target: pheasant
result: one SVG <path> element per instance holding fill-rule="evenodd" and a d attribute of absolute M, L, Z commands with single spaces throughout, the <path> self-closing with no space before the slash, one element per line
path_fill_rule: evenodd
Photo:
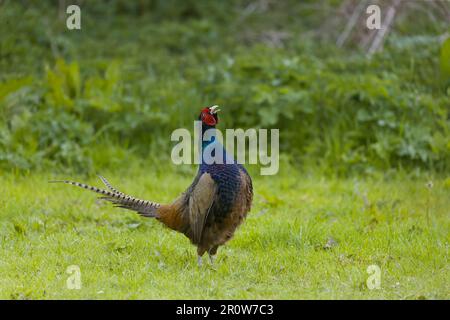
<path fill-rule="evenodd" d="M 161 204 L 146 200 L 142 200 L 123 193 L 114 188 L 103 176 L 99 177 L 108 190 L 103 189 L 76 182 L 66 180 L 50 182 L 61 182 L 87 189 L 102 195 L 100 199 L 112 202 L 115 206 L 135 211 L 142 216 L 156 219 L 169 228 L 178 232 L 182 233 L 190 239 L 191 243 L 197 246 L 198 266 L 202 265 L 202 256 L 207 252 L 212 263 L 219 247 L 232 238 L 236 229 L 244 220 L 251 207 L 253 195 L 252 179 L 244 167 L 227 154 L 225 149 L 213 135 L 210 141 L 202 141 L 202 150 L 212 144 L 222 150 L 225 161 L 206 162 L 202 152 L 201 160 L 196 177 L 186 191 L 170 204 Z M 207 130 L 215 128 L 219 120 L 217 114 L 219 110 L 217 106 L 203 108 L 198 118 L 202 124 L 202 136 Z"/>

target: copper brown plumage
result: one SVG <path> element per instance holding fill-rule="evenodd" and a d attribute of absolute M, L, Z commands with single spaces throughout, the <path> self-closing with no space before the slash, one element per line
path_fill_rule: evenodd
<path fill-rule="evenodd" d="M 219 162 L 208 164 L 202 159 L 197 175 L 186 191 L 170 204 L 161 204 L 129 196 L 117 190 L 103 177 L 98 176 L 109 190 L 105 190 L 79 183 L 65 180 L 52 182 L 63 182 L 87 189 L 102 195 L 101 199 L 112 202 L 115 206 L 135 211 L 145 217 L 154 217 L 170 229 L 180 232 L 187 236 L 193 244 L 197 246 L 198 261 L 201 265 L 201 258 L 206 251 L 212 260 L 216 253 L 218 248 L 232 238 L 236 229 L 244 220 L 251 207 L 253 195 L 252 179 L 243 166 L 237 163 L 226 154 L 226 150 L 220 145 L 223 150 L 223 163 Z M 217 107 L 203 108 L 198 119 L 202 121 L 202 133 L 209 129 L 213 129 L 218 122 Z M 203 142 L 203 148 L 212 143 L 220 143 L 212 138 L 210 142 Z"/>

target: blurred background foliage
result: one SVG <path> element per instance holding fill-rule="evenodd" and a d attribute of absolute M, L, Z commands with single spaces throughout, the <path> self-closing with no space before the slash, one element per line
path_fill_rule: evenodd
<path fill-rule="evenodd" d="M 221 128 L 280 128 L 280 148 L 284 159 L 300 169 L 317 168 L 326 174 L 348 175 L 402 170 L 448 174 L 450 167 L 450 7 L 448 1 L 404 1 L 398 9 L 395 20 L 382 48 L 372 56 L 367 56 L 367 43 L 372 35 L 366 28 L 355 26 L 344 45 L 335 45 L 359 1 L 235 0 L 228 1 L 176 0 L 129 1 L 125 0 L 98 1 L 73 1 L 81 6 L 81 30 L 67 30 L 66 25 L 66 1 L 36 1 L 4 0 L 0 3 L 0 169 L 7 171 L 47 170 L 92 173 L 101 169 L 125 166 L 131 161 L 162 163 L 169 161 L 171 146 L 170 133 L 179 126 L 193 130 L 193 122 L 201 107 L 216 104 L 222 105 Z M 372 1 L 383 6 L 388 1 Z"/>

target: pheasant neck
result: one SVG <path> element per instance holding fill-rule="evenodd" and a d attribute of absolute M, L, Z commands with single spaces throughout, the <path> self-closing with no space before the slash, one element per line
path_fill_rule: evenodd
<path fill-rule="evenodd" d="M 214 163 L 218 163 L 229 164 L 234 163 L 234 158 L 227 154 L 226 150 L 222 144 L 216 136 L 215 130 L 210 139 L 206 141 L 202 138 L 201 144 L 202 149 L 201 150 L 201 161 L 202 165 L 212 164 L 204 159 L 213 157 L 215 159 Z M 202 130 L 203 132 L 202 136 L 203 138 L 206 130 Z M 217 151 L 217 156 L 215 155 Z"/>

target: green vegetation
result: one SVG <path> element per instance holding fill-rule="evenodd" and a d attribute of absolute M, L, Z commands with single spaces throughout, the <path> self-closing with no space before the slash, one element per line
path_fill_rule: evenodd
<path fill-rule="evenodd" d="M 159 298 L 328 298 L 449 299 L 450 117 L 450 40 L 442 36 L 450 31 L 448 21 L 449 3 L 443 2 L 404 1 L 382 50 L 369 58 L 360 43 L 368 34 L 355 32 L 342 48 L 335 45 L 347 21 L 341 1 L 160 0 L 146 1 L 82 1 L 82 30 L 69 31 L 55 1 L 33 2 L 5 0 L 0 1 L 0 222 L 0 299 L 90 298 L 94 299 Z M 94 173 L 101 173 L 126 193 L 161 202 L 171 201 L 189 185 L 195 173 L 195 166 L 175 166 L 170 163 L 170 133 L 181 126 L 190 129 L 201 107 L 217 104 L 222 108 L 219 128 L 280 128 L 281 172 L 275 176 L 260 176 L 257 166 L 249 166 L 255 185 L 255 206 L 233 240 L 219 250 L 216 265 L 197 268 L 195 250 L 184 236 L 165 229 L 155 221 L 95 201 L 95 195 L 64 185 L 47 184 L 48 179 L 67 178 L 99 185 Z M 68 266 L 79 265 L 82 275 L 82 290 L 67 290 Z M 369 290 L 365 285 L 370 264 L 381 267 L 381 290 Z"/>
<path fill-rule="evenodd" d="M 245 1 L 218 2 L 204 1 L 183 1 L 183 5 L 170 1 L 156 1 L 132 5 L 125 1 L 112 1 L 109 6 L 95 2 L 82 6 L 82 31 L 68 31 L 64 19 L 58 19 L 57 7 L 44 3 L 29 8 L 16 1 L 5 1 L 1 5 L 0 102 L 0 166 L 5 169 L 33 170 L 57 167 L 92 174 L 99 168 L 112 167 L 130 157 L 144 158 L 170 154 L 171 143 L 168 138 L 174 128 L 190 127 L 201 106 L 219 104 L 223 110 L 223 128 L 249 127 L 280 128 L 282 151 L 299 167 L 318 167 L 325 173 L 343 175 L 401 168 L 448 172 L 450 160 L 449 123 L 449 76 L 446 64 L 449 47 L 441 44 L 439 36 L 448 30 L 447 20 L 439 18 L 439 11 L 431 6 L 428 16 L 414 6 L 401 15 L 382 52 L 369 59 L 357 48 L 338 49 L 334 42 L 346 21 L 340 21 L 341 29 L 327 27 L 327 20 L 333 22 L 336 9 L 329 1 L 314 5 L 315 1 L 299 4 L 293 0 L 271 5 L 270 11 L 249 13 Z"/>

